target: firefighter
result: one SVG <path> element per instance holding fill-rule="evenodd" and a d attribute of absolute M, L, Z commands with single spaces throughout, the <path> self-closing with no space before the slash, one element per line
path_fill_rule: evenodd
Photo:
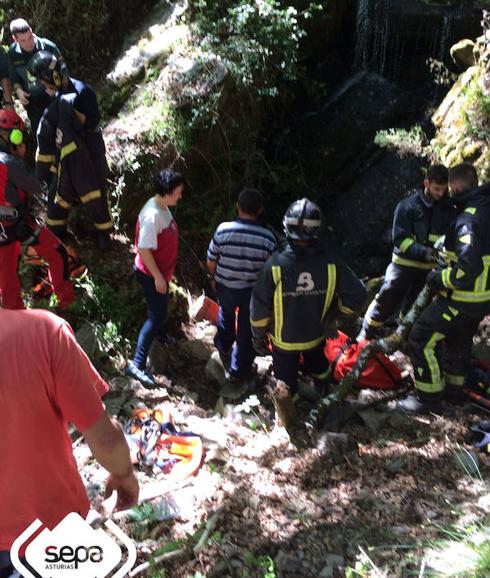
<path fill-rule="evenodd" d="M 323 385 L 328 374 L 328 363 L 323 352 L 326 333 L 331 330 L 336 318 L 342 314 L 350 315 L 364 303 L 366 292 L 364 286 L 351 269 L 320 240 L 322 217 L 319 207 L 310 200 L 303 198 L 292 203 L 285 214 L 283 222 L 287 245 L 273 254 L 264 265 L 252 294 L 251 307 L 251 321 L 254 345 L 258 353 L 264 354 L 266 350 L 264 343 L 267 333 L 272 343 L 273 368 L 275 377 L 288 385 L 291 394 L 295 394 L 298 388 L 298 371 L 301 355 L 304 359 L 304 370 L 312 375 L 317 385 Z"/>
<path fill-rule="evenodd" d="M 453 206 L 447 194 L 448 171 L 443 165 L 431 165 L 428 170 L 422 187 L 413 194 L 399 202 L 395 210 L 392 232 L 394 246 L 392 260 L 385 272 L 384 281 L 377 295 L 368 308 L 363 323 L 362 329 L 357 339 L 373 339 L 378 331 L 391 316 L 398 312 L 402 320 L 424 285 L 427 275 L 434 265 L 434 243 L 441 236 L 445 234 L 455 214 Z"/>
<path fill-rule="evenodd" d="M 60 308 L 66 308 L 74 299 L 74 290 L 69 280 L 68 263 L 68 256 L 65 248 L 55 235 L 35 220 L 29 213 L 28 195 L 42 195 L 41 185 L 37 178 L 27 171 L 23 158 L 25 154 L 24 133 L 24 123 L 16 113 L 10 110 L 0 110 L 0 289 L 3 307 L 10 309 L 23 309 L 24 305 L 22 300 L 20 283 L 17 273 L 21 244 L 34 247 L 38 255 L 48 263 L 50 281 L 59 300 Z"/>
<path fill-rule="evenodd" d="M 11 22 L 10 26 L 13 42 L 8 49 L 8 65 L 10 78 L 15 94 L 26 110 L 30 121 L 32 134 L 36 134 L 39 122 L 45 108 L 50 104 L 52 97 L 40 86 L 36 82 L 28 70 L 28 63 L 37 52 L 43 50 L 55 55 L 60 63 L 62 76 L 68 76 L 68 71 L 65 63 L 56 44 L 45 38 L 40 38 L 34 34 L 28 22 L 22 18 L 17 18 Z"/>
<path fill-rule="evenodd" d="M 89 85 L 70 77 L 63 77 L 59 60 L 52 54 L 46 51 L 39 51 L 30 61 L 29 70 L 43 85 L 47 91 L 56 96 L 55 100 L 45 111 L 38 130 L 38 149 L 36 157 L 36 174 L 43 180 L 49 182 L 48 215 L 47 224 L 57 235 L 63 235 L 66 231 L 70 207 L 76 202 L 86 204 L 95 223 L 97 244 L 101 250 L 108 250 L 110 246 L 110 232 L 113 227 L 106 195 L 108 173 L 104 143 L 99 123 L 101 117 L 95 93 Z"/>
<path fill-rule="evenodd" d="M 410 334 L 408 344 L 414 370 L 416 393 L 398 402 L 399 408 L 407 412 L 417 413 L 440 412 L 443 408 L 442 399 L 455 403 L 464 401 L 463 387 L 469 363 L 473 337 L 482 318 L 490 313 L 490 278 L 489 274 L 490 260 L 490 184 L 479 187 L 476 170 L 472 165 L 463 163 L 449 169 L 449 186 L 451 195 L 458 211 L 457 217 L 446 236 L 445 243 L 446 267 L 430 272 L 427 282 L 438 295 L 416 322 Z"/>

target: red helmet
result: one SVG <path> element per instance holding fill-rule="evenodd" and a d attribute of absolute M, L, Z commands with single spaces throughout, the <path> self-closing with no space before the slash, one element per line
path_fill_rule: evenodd
<path fill-rule="evenodd" d="M 24 122 L 21 118 L 17 113 L 9 109 L 0 109 L 0 129 L 8 130 L 17 129 L 24 132 L 25 126 Z"/>

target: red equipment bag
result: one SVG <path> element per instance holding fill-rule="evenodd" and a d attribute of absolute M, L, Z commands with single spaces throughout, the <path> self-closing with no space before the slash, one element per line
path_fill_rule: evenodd
<path fill-rule="evenodd" d="M 351 371 L 362 349 L 367 345 L 368 341 L 352 342 L 349 337 L 338 330 L 337 338 L 326 340 L 326 344 L 324 350 L 325 355 L 332 367 L 332 377 L 335 382 L 340 382 L 344 376 Z M 375 353 L 368 362 L 367 366 L 362 373 L 357 384 L 361 388 L 367 388 L 389 390 L 397 389 L 401 383 L 401 371 L 387 356 L 381 353 Z"/>

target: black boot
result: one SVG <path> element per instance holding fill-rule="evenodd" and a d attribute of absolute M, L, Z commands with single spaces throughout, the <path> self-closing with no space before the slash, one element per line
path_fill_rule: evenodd
<path fill-rule="evenodd" d="M 443 413 L 442 396 L 443 396 L 442 392 L 440 393 L 431 394 L 423 392 L 417 390 L 414 394 L 410 394 L 397 402 L 397 409 L 398 409 L 406 413 L 417 414 L 425 414 L 432 413 L 439 414 Z"/>
<path fill-rule="evenodd" d="M 464 392 L 463 387 L 451 385 L 447 385 L 444 391 L 444 399 L 453 405 L 461 406 L 470 401 L 470 399 L 466 393 Z"/>

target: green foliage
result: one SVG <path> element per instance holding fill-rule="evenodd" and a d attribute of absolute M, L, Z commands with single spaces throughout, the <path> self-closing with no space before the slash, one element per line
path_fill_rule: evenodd
<path fill-rule="evenodd" d="M 246 551 L 243 558 L 244 559 L 245 567 L 243 571 L 243 578 L 249 578 L 252 576 L 259 576 L 262 578 L 276 578 L 276 573 L 274 560 L 268 555 L 262 555 L 258 556 L 252 552 Z"/>
<path fill-rule="evenodd" d="M 466 106 L 462 107 L 461 113 L 466 130 L 471 136 L 488 141 L 490 140 L 490 94 L 484 94 L 480 86 L 476 80 L 473 80 L 466 89 Z"/>
<path fill-rule="evenodd" d="M 408 130 L 399 128 L 391 128 L 387 130 L 378 131 L 375 137 L 374 141 L 377 145 L 392 151 L 396 151 L 401 158 L 408 155 L 423 156 L 427 156 L 428 150 L 428 145 L 427 138 L 421 126 L 416 125 Z"/>

